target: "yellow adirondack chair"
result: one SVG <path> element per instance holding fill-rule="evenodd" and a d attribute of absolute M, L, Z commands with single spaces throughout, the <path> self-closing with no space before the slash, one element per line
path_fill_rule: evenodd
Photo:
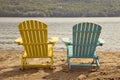
<path fill-rule="evenodd" d="M 16 39 L 15 42 L 19 44 L 17 45 L 23 45 L 24 49 L 24 54 L 22 56 L 21 65 L 21 69 L 27 68 L 30 67 L 51 67 L 53 64 L 53 47 L 56 43 L 58 40 L 58 38 L 56 37 L 52 37 L 50 41 L 48 41 L 47 25 L 46 24 L 36 20 L 28 20 L 26 21 L 25 21 L 19 24 L 19 31 L 21 35 L 21 38 Z M 27 64 L 27 60 L 26 59 L 29 58 L 50 58 L 50 63 L 48 64 L 49 63 L 43 64 Z"/>

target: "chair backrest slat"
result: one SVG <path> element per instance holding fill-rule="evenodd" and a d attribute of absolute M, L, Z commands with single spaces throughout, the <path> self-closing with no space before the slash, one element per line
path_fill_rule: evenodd
<path fill-rule="evenodd" d="M 90 57 L 94 55 L 94 51 L 95 51 L 98 39 L 100 34 L 101 28 L 99 25 L 92 23 L 87 23 L 83 22 L 85 23 L 80 23 L 75 25 L 73 28 L 73 56 L 78 57 L 78 56 L 83 57 Z"/>
<path fill-rule="evenodd" d="M 23 45 L 28 57 L 34 57 L 32 58 L 37 57 L 46 57 L 48 53 L 48 46 L 47 42 L 48 38 L 47 31 L 47 25 L 44 23 L 34 20 L 28 20 L 23 22 L 19 25 L 19 27 L 20 33 L 23 41 Z"/>

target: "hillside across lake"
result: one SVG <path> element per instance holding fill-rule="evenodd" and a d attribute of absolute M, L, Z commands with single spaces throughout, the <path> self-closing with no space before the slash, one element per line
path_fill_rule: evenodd
<path fill-rule="evenodd" d="M 116 17 L 120 16 L 120 0 L 0 0 L 0 17 Z"/>

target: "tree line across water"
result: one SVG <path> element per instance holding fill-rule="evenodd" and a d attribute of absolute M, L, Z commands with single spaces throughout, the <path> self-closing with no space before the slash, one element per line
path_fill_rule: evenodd
<path fill-rule="evenodd" d="M 120 0 L 0 0 L 0 17 L 116 17 L 120 16 Z"/>

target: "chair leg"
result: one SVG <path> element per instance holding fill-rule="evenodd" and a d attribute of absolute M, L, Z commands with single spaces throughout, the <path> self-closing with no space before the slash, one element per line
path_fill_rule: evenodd
<path fill-rule="evenodd" d="M 21 63 L 21 68 L 19 69 L 23 70 L 26 63 L 26 58 L 23 58 L 22 56 Z"/>
<path fill-rule="evenodd" d="M 54 61 L 52 56 L 51 59 L 51 65 L 53 65 Z"/>
<path fill-rule="evenodd" d="M 71 70 L 70 60 L 69 56 L 67 59 L 68 63 L 69 70 L 70 68 Z"/>
<path fill-rule="evenodd" d="M 100 66 L 99 61 L 99 57 L 98 59 L 97 57 L 96 62 L 97 67 L 99 67 Z"/>

